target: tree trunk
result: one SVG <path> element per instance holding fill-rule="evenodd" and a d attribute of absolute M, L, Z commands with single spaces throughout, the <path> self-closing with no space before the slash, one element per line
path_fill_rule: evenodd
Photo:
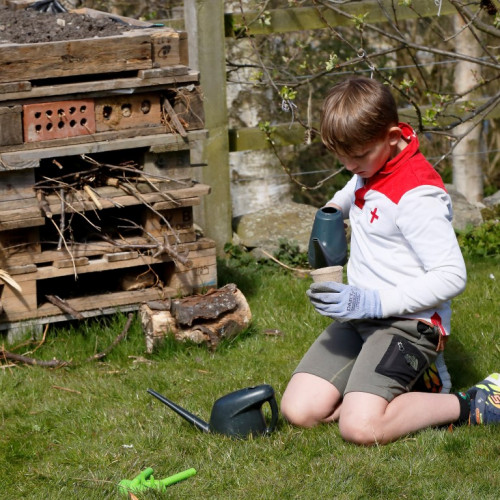
<path fill-rule="evenodd" d="M 468 134 L 455 146 L 452 154 L 453 172 L 453 184 L 458 191 L 464 195 L 469 202 L 474 203 L 482 200 L 483 192 L 482 155 L 479 154 L 480 145 L 481 125 L 477 125 L 471 130 L 472 123 L 468 122 L 458 126 L 454 130 L 455 137 L 459 138 L 466 133 Z M 474 95 L 470 90 L 479 82 L 481 69 L 479 65 L 466 61 L 461 60 L 456 63 L 454 87 L 457 93 L 464 96 L 462 100 L 472 99 Z M 460 15 L 455 15 L 455 31 L 459 33 L 455 40 L 456 52 L 479 58 L 481 54 L 481 48 L 468 28 L 464 28 L 464 23 Z"/>

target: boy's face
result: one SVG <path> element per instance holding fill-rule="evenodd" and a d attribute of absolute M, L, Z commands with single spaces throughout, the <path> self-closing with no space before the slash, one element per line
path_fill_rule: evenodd
<path fill-rule="evenodd" d="M 383 167 L 389 159 L 393 157 L 399 152 L 397 148 L 401 135 L 400 127 L 392 127 L 384 138 L 365 145 L 361 145 L 354 153 L 347 155 L 337 155 L 339 160 L 345 167 L 349 171 L 362 177 L 367 179 L 371 177 Z"/>

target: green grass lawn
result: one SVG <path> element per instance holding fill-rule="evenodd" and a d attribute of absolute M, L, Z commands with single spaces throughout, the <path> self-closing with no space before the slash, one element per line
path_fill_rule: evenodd
<path fill-rule="evenodd" d="M 45 343 L 34 353 L 35 344 L 17 352 L 41 359 L 71 359 L 76 366 L 52 369 L 19 365 L 0 369 L 0 479 L 2 499 L 98 499 L 119 498 L 117 483 L 122 479 L 131 479 L 147 467 L 153 467 L 155 477 L 163 478 L 194 466 L 198 474 L 169 488 L 166 494 L 150 492 L 138 498 L 255 499 L 379 498 L 384 499 L 498 499 L 500 488 L 500 426 L 461 428 L 452 432 L 429 429 L 386 446 L 365 448 L 343 442 L 334 423 L 307 430 L 293 428 L 280 418 L 277 430 L 268 437 L 237 441 L 220 435 L 202 433 L 147 393 L 147 387 L 156 390 L 207 421 L 215 399 L 239 388 L 265 383 L 274 386 L 278 401 L 297 362 L 329 320 L 316 314 L 304 293 L 311 280 L 295 277 L 279 269 L 240 266 L 224 261 L 219 264 L 219 286 L 233 281 L 246 296 L 254 317 L 251 328 L 234 340 L 225 342 L 213 353 L 202 346 L 180 345 L 168 340 L 155 354 L 147 356 L 140 323 L 135 319 L 126 338 L 101 362 L 84 362 L 87 357 L 106 348 L 126 324 L 125 314 L 71 325 L 50 326 Z M 498 260 L 468 260 L 469 282 L 466 292 L 454 300 L 453 335 L 447 346 L 446 357 L 456 390 L 466 388 L 491 372 L 500 370 L 499 285 Z M 266 330 L 279 330 L 282 335 L 267 335 Z"/>

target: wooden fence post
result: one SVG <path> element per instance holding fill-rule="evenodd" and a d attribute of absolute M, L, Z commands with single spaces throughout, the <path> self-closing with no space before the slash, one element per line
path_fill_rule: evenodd
<path fill-rule="evenodd" d="M 453 175 L 453 185 L 470 203 L 482 202 L 484 189 L 483 180 L 483 159 L 485 155 L 479 154 L 481 149 L 481 124 L 472 127 L 472 120 L 453 128 L 454 135 L 459 138 L 465 134 L 462 140 L 457 144 L 452 153 Z M 481 78 L 481 66 L 468 61 L 458 60 L 455 67 L 455 73 L 454 88 L 457 93 L 463 95 L 462 102 L 471 101 L 478 96 L 472 90 L 479 82 Z M 455 45 L 457 53 L 465 54 L 478 59 L 480 58 L 482 49 L 475 37 L 474 32 L 466 27 L 465 22 L 458 13 L 454 17 L 455 35 Z"/>
<path fill-rule="evenodd" d="M 202 200 L 201 208 L 196 215 L 207 237 L 216 241 L 218 255 L 223 255 L 223 245 L 232 239 L 229 161 L 229 146 L 226 92 L 224 12 L 224 0 L 184 0 L 185 29 L 188 33 L 189 53 L 189 66 L 200 72 L 200 81 L 204 97 L 205 123 L 209 136 L 205 146 L 205 159 L 208 165 L 203 167 L 200 181 L 211 186 L 211 193 Z"/>

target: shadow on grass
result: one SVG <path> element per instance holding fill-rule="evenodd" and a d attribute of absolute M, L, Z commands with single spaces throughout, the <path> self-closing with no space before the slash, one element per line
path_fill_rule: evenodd
<path fill-rule="evenodd" d="M 257 264 L 253 263 L 249 266 L 239 265 L 238 261 L 234 261 L 219 259 L 217 262 L 217 268 L 218 286 L 221 287 L 229 283 L 234 283 L 245 296 L 254 295 L 258 290 L 261 279 L 260 273 L 257 272 Z"/>
<path fill-rule="evenodd" d="M 445 359 L 452 382 L 452 390 L 461 390 L 466 389 L 483 379 L 489 374 L 485 373 L 481 373 L 479 368 L 474 362 L 475 355 L 470 349 L 466 349 L 460 342 L 453 342 L 452 340 L 446 345 L 445 355 Z"/>

